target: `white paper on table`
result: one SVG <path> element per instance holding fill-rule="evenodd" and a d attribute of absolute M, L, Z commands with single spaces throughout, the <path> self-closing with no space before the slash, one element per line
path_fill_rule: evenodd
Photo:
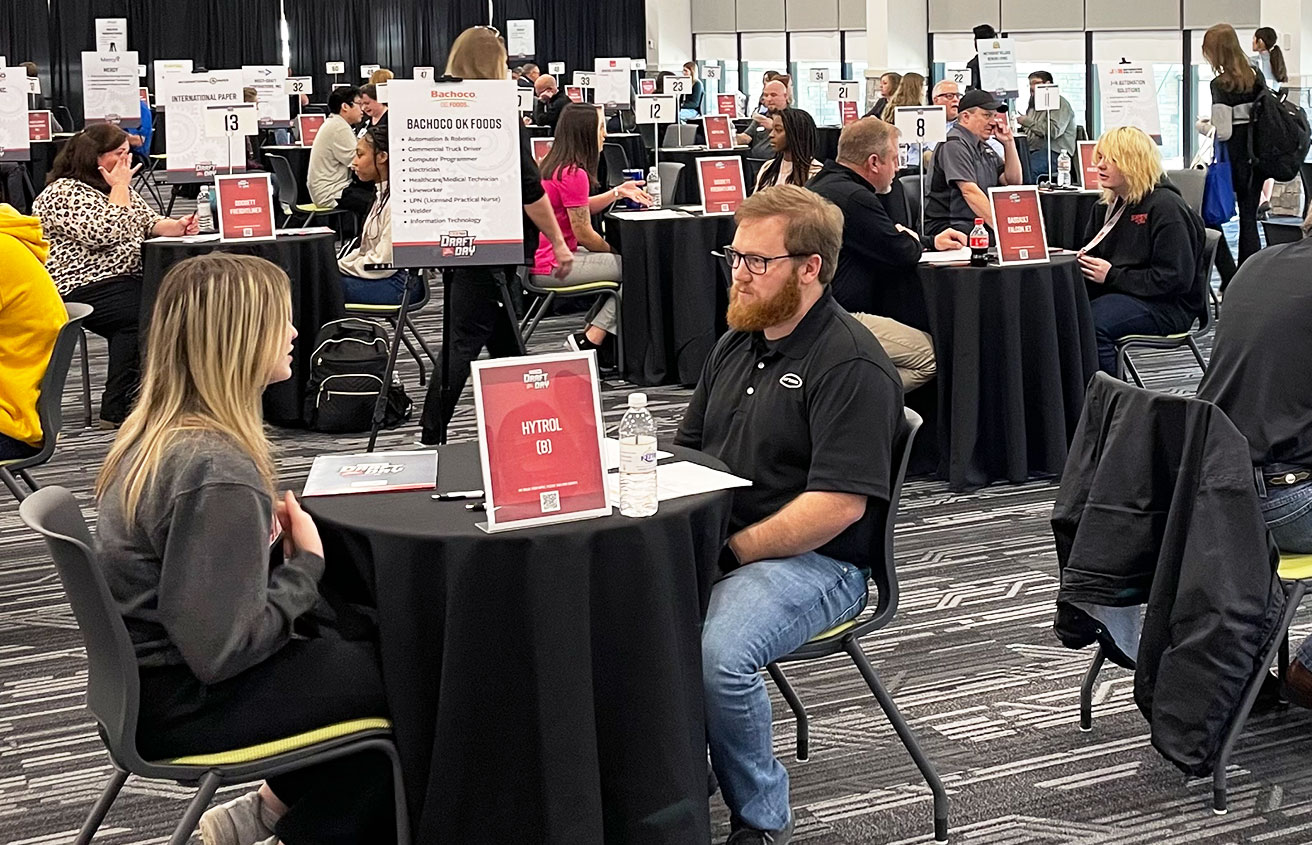
<path fill-rule="evenodd" d="M 603 457 L 607 471 L 619 469 L 620 455 L 620 441 L 616 438 L 606 437 L 603 441 Z M 658 460 L 665 458 L 671 457 L 672 453 L 658 449 L 656 456 Z"/>
<path fill-rule="evenodd" d="M 333 233 L 334 230 L 326 226 L 314 226 L 307 227 L 284 229 L 277 230 L 276 235 L 281 236 L 308 235 L 317 234 Z"/>
<path fill-rule="evenodd" d="M 661 501 L 739 487 L 747 487 L 752 485 L 751 481 L 692 462 L 681 461 L 657 466 L 657 500 Z M 619 499 L 619 473 L 607 475 L 608 496 L 612 505 L 618 507 Z"/>
<path fill-rule="evenodd" d="M 157 236 L 149 238 L 150 242 L 175 243 L 186 243 L 191 244 L 218 241 L 221 234 L 217 233 L 200 234 L 181 236 Z"/>
<path fill-rule="evenodd" d="M 688 217 L 687 213 L 678 209 L 660 209 L 634 210 L 619 210 L 611 212 L 611 215 L 621 219 L 642 219 L 646 220 L 669 219 L 682 219 Z"/>
<path fill-rule="evenodd" d="M 933 264 L 950 263 L 962 261 L 968 261 L 971 257 L 971 249 L 966 247 L 956 249 L 940 251 L 928 250 L 921 254 L 919 263 Z"/>

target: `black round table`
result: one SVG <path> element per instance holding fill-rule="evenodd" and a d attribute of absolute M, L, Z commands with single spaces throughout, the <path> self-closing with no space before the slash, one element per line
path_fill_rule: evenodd
<path fill-rule="evenodd" d="M 735 229 L 732 215 L 689 214 L 678 219 L 606 216 L 606 236 L 623 260 L 623 314 L 624 378 L 638 385 L 696 384 L 705 361 L 720 335 L 726 330 L 727 287 L 729 280 L 724 262 L 709 254 L 732 241 Z"/>
<path fill-rule="evenodd" d="M 705 843 L 710 838 L 699 630 L 728 525 L 730 494 L 721 492 L 665 501 L 653 517 L 632 520 L 621 515 L 487 535 L 462 502 L 434 502 L 426 491 L 304 499 L 322 534 L 330 579 L 337 570 L 362 581 L 377 612 L 383 680 L 404 772 L 415 843 Z M 439 448 L 438 491 L 482 488 L 477 445 L 466 443 Z M 723 468 L 709 457 L 676 448 L 674 460 L 692 459 Z"/>
<path fill-rule="evenodd" d="M 530 138 L 539 137 L 551 137 L 554 133 L 554 128 L 550 126 L 540 125 L 529 125 L 524 127 L 524 130 Z"/>
<path fill-rule="evenodd" d="M 183 259 L 217 250 L 260 256 L 280 266 L 289 275 L 292 301 L 292 318 L 299 335 L 294 345 L 292 379 L 266 387 L 263 399 L 265 419 L 270 423 L 294 427 L 305 426 L 304 402 L 316 336 L 323 324 L 346 316 L 335 254 L 333 233 L 297 235 L 279 235 L 276 240 L 247 243 L 222 243 L 217 240 L 195 243 L 149 240 L 142 247 L 143 277 L 141 295 L 140 328 L 144 340 L 160 283 L 170 267 Z"/>
<path fill-rule="evenodd" d="M 659 153 L 659 161 L 684 163 L 684 167 L 677 190 L 670 197 L 663 197 L 664 204 L 701 205 L 700 185 L 695 163 L 697 159 L 708 157 L 738 156 L 743 159 L 745 187 L 750 187 L 751 181 L 748 177 L 748 168 L 747 159 L 750 147 L 742 146 L 727 150 L 712 150 L 703 146 L 688 147 L 660 148 Z"/>
<path fill-rule="evenodd" d="M 1081 413 L 1086 385 L 1097 369 L 1096 341 L 1086 288 L 1073 256 L 1055 256 L 1049 264 L 976 267 L 957 265 L 921 265 L 919 270 L 937 361 L 939 475 L 955 490 L 973 489 L 999 479 L 1019 483 L 1034 475 L 1061 473 L 1070 441 Z"/>
<path fill-rule="evenodd" d="M 836 159 L 837 155 L 839 137 L 843 126 L 821 126 L 816 129 L 817 146 L 813 157 L 821 162 L 825 162 L 832 159 Z"/>
<path fill-rule="evenodd" d="M 308 170 L 311 151 L 311 147 L 295 145 L 278 145 L 271 144 L 261 146 L 259 156 L 265 168 L 272 172 L 272 167 L 268 162 L 267 155 L 272 154 L 281 156 L 287 159 L 297 179 L 298 194 L 296 198 L 296 204 L 307 204 L 312 202 L 308 189 Z"/>
<path fill-rule="evenodd" d="M 1080 190 L 1040 190 L 1039 193 L 1048 246 L 1074 250 L 1082 248 L 1086 244 L 1089 221 L 1099 212 L 1101 192 Z"/>

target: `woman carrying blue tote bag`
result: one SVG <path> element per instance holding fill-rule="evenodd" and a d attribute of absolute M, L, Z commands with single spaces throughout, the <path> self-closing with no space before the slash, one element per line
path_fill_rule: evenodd
<path fill-rule="evenodd" d="M 1214 158 L 1206 173 L 1203 201 L 1202 217 L 1208 226 L 1219 227 L 1231 220 L 1236 215 L 1236 201 L 1231 168 L 1226 143 L 1213 143 Z"/>

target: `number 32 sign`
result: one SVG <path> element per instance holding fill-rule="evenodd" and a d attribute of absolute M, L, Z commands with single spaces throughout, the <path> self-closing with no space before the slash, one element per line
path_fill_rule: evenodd
<path fill-rule="evenodd" d="M 946 109 L 942 106 L 926 106 L 924 107 L 899 107 L 895 109 L 895 125 L 900 133 L 900 142 L 906 144 L 937 144 L 946 140 Z"/>
<path fill-rule="evenodd" d="M 636 96 L 635 117 L 636 122 L 640 124 L 650 124 L 673 123 L 677 121 L 677 113 L 676 98 L 672 96 Z"/>

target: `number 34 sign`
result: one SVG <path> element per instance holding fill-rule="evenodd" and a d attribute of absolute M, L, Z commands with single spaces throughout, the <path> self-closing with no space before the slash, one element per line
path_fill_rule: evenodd
<path fill-rule="evenodd" d="M 676 98 L 672 96 L 649 95 L 636 97 L 635 112 L 635 121 L 640 124 L 649 124 L 672 123 L 677 121 L 677 113 Z"/>
<path fill-rule="evenodd" d="M 932 106 L 916 107 L 899 107 L 895 109 L 895 125 L 900 133 L 900 142 L 906 144 L 937 144 L 946 140 L 946 112 L 944 106 Z"/>

